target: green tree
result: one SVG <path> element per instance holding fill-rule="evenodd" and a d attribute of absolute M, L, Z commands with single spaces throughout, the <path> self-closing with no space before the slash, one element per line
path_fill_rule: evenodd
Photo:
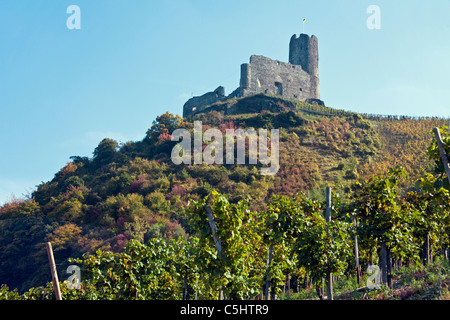
<path fill-rule="evenodd" d="M 119 146 L 117 141 L 114 140 L 109 138 L 104 138 L 95 149 L 93 153 L 93 162 L 96 166 L 97 168 L 107 164 L 112 161 L 117 152 Z"/>
<path fill-rule="evenodd" d="M 174 115 L 168 112 L 165 113 L 156 117 L 152 124 L 151 128 L 147 131 L 145 139 L 150 140 L 156 142 L 161 135 L 164 134 L 169 135 L 173 133 L 173 131 L 179 128 L 183 128 L 188 129 L 193 125 L 185 121 L 182 117 L 178 115 Z"/>

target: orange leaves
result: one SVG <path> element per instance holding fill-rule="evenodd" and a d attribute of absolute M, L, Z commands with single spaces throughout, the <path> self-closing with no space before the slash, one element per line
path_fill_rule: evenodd
<path fill-rule="evenodd" d="M 172 137 L 172 135 L 165 131 L 161 133 L 158 137 L 158 143 L 161 144 L 167 141 L 171 141 Z"/>
<path fill-rule="evenodd" d="M 78 166 L 75 164 L 71 162 L 67 162 L 66 166 L 63 167 L 55 176 L 56 176 L 58 180 L 62 181 L 63 180 L 69 175 L 73 173 L 77 170 Z"/>

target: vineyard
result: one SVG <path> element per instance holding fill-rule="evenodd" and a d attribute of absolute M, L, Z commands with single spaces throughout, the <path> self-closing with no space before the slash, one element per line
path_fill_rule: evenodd
<path fill-rule="evenodd" d="M 450 221 L 450 196 L 448 190 L 438 186 L 440 181 L 429 176 L 421 181 L 420 190 L 400 197 L 395 188 L 404 171 L 398 168 L 367 182 L 354 184 L 352 201 L 345 203 L 332 196 L 331 221 L 325 222 L 325 203 L 309 199 L 303 194 L 293 198 L 273 196 L 265 212 L 250 211 L 247 200 L 232 204 L 224 196 L 214 192 L 201 201 L 193 201 L 190 208 L 192 232 L 195 236 L 173 240 L 152 239 L 145 244 L 132 240 L 128 243 L 124 252 L 117 254 L 100 250 L 94 255 L 86 256 L 82 259 L 72 259 L 71 263 L 81 266 L 83 280 L 79 289 L 67 289 L 68 283 L 63 284 L 65 299 L 191 299 L 252 299 L 277 298 L 290 277 L 297 282 L 314 284 L 319 298 L 323 298 L 323 279 L 331 273 L 334 278 L 360 272 L 355 263 L 355 239 L 358 239 L 359 264 L 364 267 L 374 264 L 380 266 L 382 282 L 391 288 L 393 265 L 413 265 L 420 260 L 425 265 L 436 259 L 448 260 Z M 46 290 L 42 288 L 32 289 L 21 297 L 27 299 L 53 298 L 51 285 Z M 5 286 L 0 293 L 2 298 L 20 298 L 17 293 L 8 292 Z M 210 227 L 213 220 L 216 228 Z M 208 209 L 213 214 L 209 218 Z"/>
<path fill-rule="evenodd" d="M 94 158 L 75 157 L 48 182 L 42 183 L 27 200 L 14 199 L 0 208 L 0 284 L 0 299 L 55 299 L 45 248 L 45 241 L 53 245 L 63 299 L 80 300 L 138 299 L 142 300 L 297 299 L 361 298 L 395 289 L 400 274 L 407 275 L 407 270 L 432 270 L 445 285 L 450 251 L 450 189 L 438 147 L 430 130 L 439 125 L 446 152 L 450 154 L 450 137 L 443 119 L 407 119 L 375 120 L 339 111 L 332 115 L 319 115 L 321 106 L 307 106 L 318 113 L 286 112 L 224 117 L 216 112 L 197 116 L 208 127 L 224 129 L 247 126 L 271 128 L 280 126 L 280 173 L 275 177 L 260 177 L 256 166 L 194 166 L 176 167 L 167 159 L 173 146 L 169 133 L 178 128 L 192 128 L 192 121 L 167 114 L 158 117 L 142 141 L 121 144 L 105 138 L 94 151 Z M 66 271 L 71 264 L 80 267 L 79 279 Z"/>

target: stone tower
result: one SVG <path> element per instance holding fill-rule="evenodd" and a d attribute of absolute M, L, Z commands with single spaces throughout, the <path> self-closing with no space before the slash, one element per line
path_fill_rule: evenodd
<path fill-rule="evenodd" d="M 320 90 L 318 60 L 318 41 L 317 37 L 313 35 L 310 37 L 305 34 L 301 34 L 298 38 L 295 34 L 290 38 L 289 51 L 289 63 L 296 65 L 300 65 L 304 71 L 306 71 L 311 77 L 311 93 L 314 98 L 320 99 Z"/>

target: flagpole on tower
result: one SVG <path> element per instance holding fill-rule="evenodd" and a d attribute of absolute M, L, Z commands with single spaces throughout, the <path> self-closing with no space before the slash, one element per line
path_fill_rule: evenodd
<path fill-rule="evenodd" d="M 303 19 L 303 23 L 302 24 L 303 28 L 303 32 L 302 32 L 304 35 L 304 27 L 306 20 L 307 19 Z"/>

